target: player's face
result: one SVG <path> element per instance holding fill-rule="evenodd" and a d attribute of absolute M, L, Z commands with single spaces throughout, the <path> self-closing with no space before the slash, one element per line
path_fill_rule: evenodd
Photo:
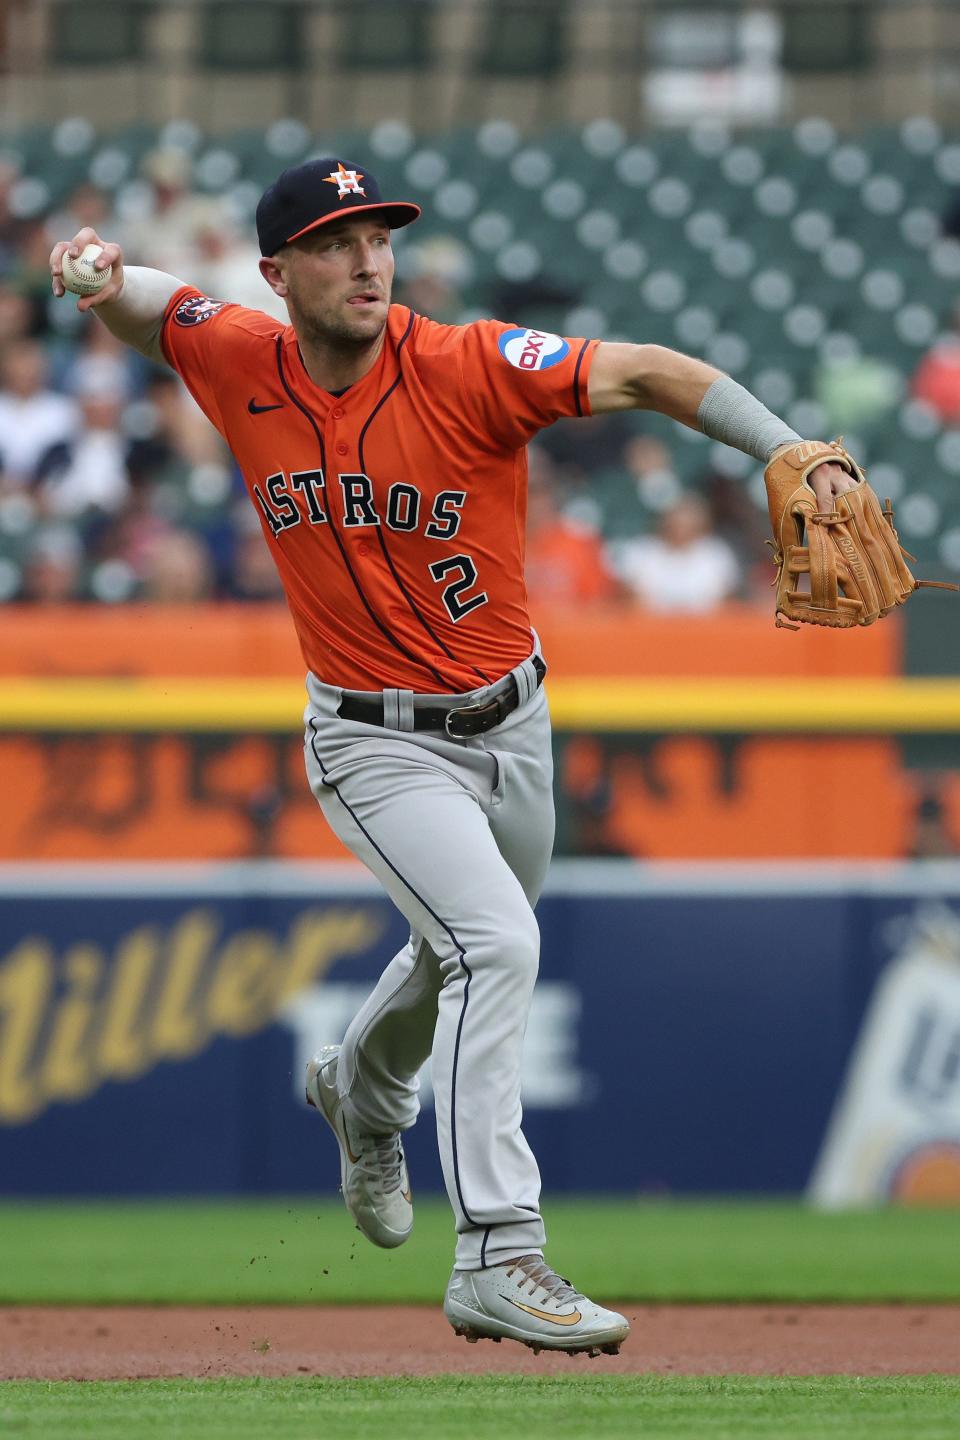
<path fill-rule="evenodd" d="M 378 217 L 358 217 L 320 227 L 287 247 L 277 258 L 287 292 L 286 297 L 294 327 L 305 336 L 329 343 L 367 345 L 378 338 L 386 325 L 394 272 L 394 261 L 388 225 Z"/>

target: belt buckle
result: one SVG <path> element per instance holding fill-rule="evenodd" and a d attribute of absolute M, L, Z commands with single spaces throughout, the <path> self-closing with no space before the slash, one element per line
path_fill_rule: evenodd
<path fill-rule="evenodd" d="M 444 730 L 449 738 L 464 738 L 483 733 L 501 720 L 501 697 L 496 696 L 480 704 L 452 709 L 444 716 Z M 456 721 L 463 716 L 463 728 L 453 728 L 452 723 Z M 491 713 L 494 717 L 488 725 L 482 723 Z"/>

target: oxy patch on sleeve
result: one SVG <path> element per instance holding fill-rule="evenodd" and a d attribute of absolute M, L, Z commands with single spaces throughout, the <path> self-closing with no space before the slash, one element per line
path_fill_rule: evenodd
<path fill-rule="evenodd" d="M 505 331 L 499 336 L 498 347 L 501 355 L 512 367 L 525 371 L 537 371 L 549 368 L 559 363 L 567 356 L 570 348 L 566 340 L 560 336 L 532 329 L 513 328 Z"/>

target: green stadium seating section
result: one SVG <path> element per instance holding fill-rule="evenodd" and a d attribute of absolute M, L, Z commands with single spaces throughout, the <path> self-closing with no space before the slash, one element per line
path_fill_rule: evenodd
<path fill-rule="evenodd" d="M 850 138 L 815 118 L 787 128 L 729 133 L 711 124 L 631 136 L 610 120 L 523 136 L 507 121 L 421 138 L 402 122 L 311 135 L 296 119 L 213 137 L 184 130 L 201 189 L 215 188 L 217 167 L 203 164 L 212 149 L 234 157 L 231 189 L 238 208 L 251 221 L 256 195 L 284 166 L 314 155 L 337 153 L 374 168 L 384 191 L 415 199 L 425 208 L 420 225 L 398 236 L 399 264 L 439 236 L 453 237 L 461 249 L 465 314 L 496 313 L 529 325 L 568 330 L 586 322 L 600 336 L 661 343 L 703 354 L 750 386 L 780 397 L 783 413 L 823 392 L 825 361 L 850 349 L 899 377 L 901 398 L 884 411 L 850 419 L 868 466 L 882 460 L 902 472 L 901 512 L 906 542 L 924 559 L 944 563 L 939 527 L 960 525 L 960 462 L 944 465 L 943 429 L 935 416 L 902 410 L 912 374 L 933 340 L 948 327 L 960 280 L 960 244 L 941 235 L 940 220 L 960 191 L 960 142 L 921 116 L 897 126 L 875 127 Z M 123 194 L 159 135 L 146 124 L 102 135 L 80 121 L 16 131 L 5 142 L 27 177 L 40 182 L 31 199 L 38 212 L 59 205 L 78 184 L 91 177 Z M 642 528 L 655 518 L 622 474 L 604 471 L 595 496 L 605 533 Z M 708 448 L 673 440 L 678 477 L 694 485 L 708 458 Z M 930 506 L 904 504 L 915 494 L 930 497 L 940 519 L 930 527 Z M 948 554 L 960 553 L 956 534 Z"/>

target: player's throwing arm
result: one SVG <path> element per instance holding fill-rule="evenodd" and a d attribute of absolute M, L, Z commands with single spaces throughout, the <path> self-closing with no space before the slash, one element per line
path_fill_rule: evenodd
<path fill-rule="evenodd" d="M 160 334 L 166 308 L 173 294 L 182 287 L 183 282 L 163 272 L 143 267 L 125 267 L 120 244 L 101 238 L 92 227 L 84 227 L 70 240 L 58 241 L 51 250 L 50 261 L 53 294 L 59 298 L 71 293 L 78 296 L 77 309 L 82 312 L 93 310 L 113 334 L 153 361 L 164 362 Z"/>

